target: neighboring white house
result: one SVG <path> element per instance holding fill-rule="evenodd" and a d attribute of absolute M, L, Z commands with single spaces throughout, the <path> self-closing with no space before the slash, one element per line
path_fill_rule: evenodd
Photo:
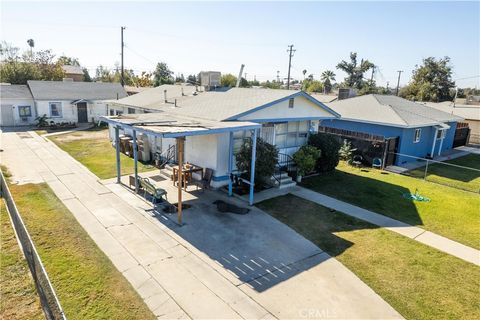
<path fill-rule="evenodd" d="M 31 80 L 27 82 L 32 94 L 35 105 L 35 114 L 39 116 L 46 115 L 50 121 L 61 122 L 73 122 L 78 123 L 97 122 L 100 116 L 108 115 L 107 106 L 105 102 L 107 100 L 125 98 L 127 94 L 123 87 L 118 83 L 75 82 L 71 81 L 35 81 Z"/>
<path fill-rule="evenodd" d="M 20 85 L 0 84 L 0 126 L 12 126 L 29 125 L 33 123 L 35 119 L 34 104 L 33 97 L 27 85 Z"/>
<path fill-rule="evenodd" d="M 219 124 L 232 122 L 261 124 L 260 137 L 277 147 L 280 153 L 290 155 L 307 142 L 308 135 L 318 130 L 318 121 L 324 119 L 334 119 L 340 116 L 320 102 L 303 91 L 264 89 L 236 88 L 220 91 L 195 92 L 188 94 L 178 88 L 179 94 L 174 94 L 172 90 L 166 89 L 166 99 L 161 89 L 155 88 L 114 102 L 115 107 L 122 107 L 135 109 L 137 113 L 155 113 L 152 117 L 154 124 L 158 124 L 158 113 L 163 114 L 164 121 L 169 122 L 169 118 L 187 117 L 193 121 L 198 118 L 200 128 L 203 120 L 212 121 Z M 205 168 L 214 169 L 213 186 L 218 187 L 228 183 L 229 133 L 218 133 L 186 136 L 185 145 L 185 160 Z M 174 137 L 154 137 L 149 135 L 150 151 L 162 153 L 176 143 Z M 239 150 L 244 140 L 250 136 L 252 130 L 240 130 L 233 133 L 233 153 Z M 131 135 L 131 131 L 128 126 L 122 125 L 123 133 Z M 114 136 L 111 123 L 111 135 L 112 141 Z M 128 114 L 118 117 L 128 119 Z M 146 114 L 141 121 L 149 118 Z"/>

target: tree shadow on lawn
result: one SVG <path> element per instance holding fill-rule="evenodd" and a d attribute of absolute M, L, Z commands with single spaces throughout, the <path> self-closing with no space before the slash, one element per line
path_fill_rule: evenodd
<path fill-rule="evenodd" d="M 375 179 L 349 173 L 337 170 L 334 172 L 306 179 L 302 182 L 302 186 L 334 198 L 392 218 L 413 225 L 423 225 L 423 222 L 419 214 L 414 201 L 404 196 L 416 192 L 402 186 Z M 419 190 L 420 194 L 425 197 L 430 196 Z M 386 176 L 391 175 L 391 173 L 386 173 Z"/>

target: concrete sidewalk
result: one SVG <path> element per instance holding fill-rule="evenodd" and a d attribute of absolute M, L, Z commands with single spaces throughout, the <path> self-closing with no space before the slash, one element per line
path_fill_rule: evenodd
<path fill-rule="evenodd" d="M 369 222 L 373 224 L 387 229 L 422 243 L 459 258 L 480 266 L 480 251 L 447 238 L 425 230 L 368 210 L 347 203 L 308 189 L 301 187 L 296 187 L 291 193 L 307 200 L 317 203 L 321 205 L 344 213 L 359 219 Z"/>
<path fill-rule="evenodd" d="M 305 318 L 321 318 L 330 317 L 354 319 L 362 318 L 393 319 L 403 318 L 393 308 L 357 277 L 335 259 L 317 249 L 307 257 L 281 268 L 270 270 L 269 278 L 282 280 L 264 290 L 259 290 L 248 280 L 243 281 L 238 275 L 229 271 L 207 251 L 200 250 L 200 246 L 182 235 L 187 229 L 179 231 L 171 227 L 153 214 L 151 205 L 124 187 L 114 183 L 101 184 L 91 172 L 52 143 L 30 131 L 27 136 L 10 133 L 2 134 L 2 164 L 6 165 L 13 175 L 12 180 L 22 183 L 33 183 L 46 182 L 72 213 L 91 237 L 138 292 L 145 302 L 158 318 L 232 319 Z M 250 243 L 258 243 L 258 250 L 268 254 L 275 254 L 267 251 L 276 232 L 262 232 L 258 230 Z M 279 226 L 282 233 L 294 240 L 292 245 L 310 247 L 310 243 L 285 226 Z M 191 209 L 185 211 L 185 219 L 190 211 L 195 219 L 203 219 L 201 208 L 206 208 L 200 197 L 191 204 L 197 211 Z M 263 221 L 274 228 L 276 222 L 265 213 L 254 208 L 257 221 Z M 216 236 L 215 230 L 205 230 L 212 237 Z M 227 239 L 218 239 L 218 248 Z M 280 242 L 274 245 L 288 246 L 291 244 Z M 186 227 L 195 228 L 194 221 Z M 248 238 L 248 234 L 236 234 Z M 242 230 L 249 230 L 245 224 Z M 216 218 L 210 213 L 210 219 Z M 250 215 L 242 216 L 247 219 Z"/>

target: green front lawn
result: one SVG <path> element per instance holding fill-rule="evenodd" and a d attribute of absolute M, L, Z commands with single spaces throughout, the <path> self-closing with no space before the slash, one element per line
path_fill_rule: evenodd
<path fill-rule="evenodd" d="M 154 319 L 154 316 L 133 288 L 78 223 L 75 218 L 46 184 L 27 184 L 25 185 L 11 185 L 10 188 L 18 208 L 34 242 L 62 306 L 68 319 Z"/>
<path fill-rule="evenodd" d="M 116 161 L 115 148 L 113 147 L 106 134 L 102 135 L 98 134 L 99 129 L 89 130 L 90 131 L 74 132 L 50 137 L 50 139 L 62 149 L 84 165 L 92 172 L 101 179 L 106 179 L 116 177 Z M 120 154 L 122 175 L 132 174 L 134 170 L 134 163 L 133 159 L 123 154 Z M 142 164 L 138 161 L 138 172 L 144 172 L 153 170 L 154 166 Z"/>
<path fill-rule="evenodd" d="M 427 170 L 427 175 L 426 179 L 429 181 L 438 183 L 473 192 L 480 192 L 480 171 L 477 171 L 436 163 L 434 164 L 429 164 Z M 480 155 L 470 154 L 466 156 L 443 162 L 480 170 Z M 425 174 L 425 166 L 417 169 L 407 172 L 414 177 L 423 178 Z"/>
<path fill-rule="evenodd" d="M 302 185 L 313 190 L 372 211 L 379 213 L 410 224 L 419 226 L 426 229 L 480 250 L 480 196 L 475 193 L 464 191 L 406 176 L 368 168 L 364 169 L 354 168 L 345 163 L 341 162 L 334 172 L 320 176 L 304 179 Z M 404 193 L 414 193 L 418 189 L 421 195 L 430 198 L 432 202 L 414 202 L 403 197 Z"/>
<path fill-rule="evenodd" d="M 0 199 L 0 294 L 0 319 L 7 319 L 15 320 L 26 319 L 45 319 L 31 274 L 26 261 L 22 254 L 19 246 L 5 206 L 3 200 L 4 199 Z"/>
<path fill-rule="evenodd" d="M 346 266 L 401 314 L 408 319 L 480 319 L 480 306 L 478 298 L 480 291 L 480 268 L 472 264 L 387 230 L 338 212 L 332 212 L 327 208 L 289 194 L 262 202 L 258 206 L 308 239 Z"/>

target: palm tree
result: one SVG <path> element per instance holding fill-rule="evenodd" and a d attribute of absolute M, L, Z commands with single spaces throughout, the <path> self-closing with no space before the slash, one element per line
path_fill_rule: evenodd
<path fill-rule="evenodd" d="M 357 64 L 357 52 L 350 52 L 350 62 L 343 60 L 335 67 L 343 71 L 348 75 L 345 79 L 345 84 L 349 87 L 360 89 L 364 86 L 363 74 L 374 66 L 370 61 L 366 60 L 361 60 L 360 64 Z"/>
<path fill-rule="evenodd" d="M 32 39 L 28 39 L 27 42 L 30 47 L 31 52 L 31 56 L 33 53 L 33 48 L 35 44 L 34 45 L 34 40 Z"/>
<path fill-rule="evenodd" d="M 305 76 L 307 72 L 307 71 L 305 68 L 302 73 L 303 73 L 303 77 L 305 81 Z"/>
<path fill-rule="evenodd" d="M 329 70 L 325 70 L 321 75 L 321 80 L 323 81 L 324 87 L 324 92 L 325 94 L 330 92 L 332 87 L 332 81 L 335 81 L 335 77 L 336 75 L 333 71 Z"/>

